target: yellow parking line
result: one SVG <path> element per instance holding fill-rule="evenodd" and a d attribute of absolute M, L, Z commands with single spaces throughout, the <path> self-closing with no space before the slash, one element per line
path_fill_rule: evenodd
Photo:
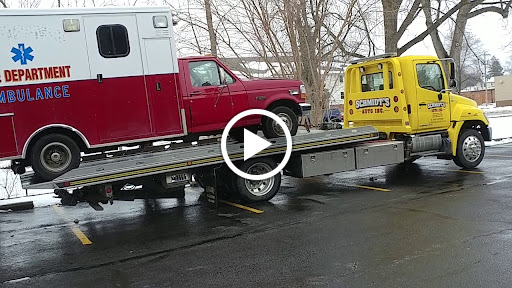
<path fill-rule="evenodd" d="M 239 204 L 231 202 L 230 202 L 223 200 L 219 200 L 219 202 L 227 204 L 232 206 L 235 207 L 249 211 L 254 213 L 259 214 L 263 213 L 264 211 L 249 207 Z"/>
<path fill-rule="evenodd" d="M 386 192 L 391 192 L 391 190 L 389 189 L 382 188 L 369 186 L 361 185 L 348 185 L 348 186 L 360 188 L 366 189 L 379 191 Z"/>
<path fill-rule="evenodd" d="M 464 170 L 449 170 L 447 171 L 458 172 L 468 173 L 477 174 L 485 174 L 485 172 L 478 171 Z"/>
<path fill-rule="evenodd" d="M 79 228 L 77 224 L 76 224 L 67 217 L 61 207 L 54 205 L 53 207 L 56 212 L 66 221 L 68 222 L 67 224 L 75 235 L 81 242 L 84 245 L 89 245 L 93 243 L 89 240 L 89 239 Z"/>
<path fill-rule="evenodd" d="M 485 156 L 497 157 L 512 158 L 512 156 L 508 155 L 491 154 L 490 154 L 485 154 Z"/>

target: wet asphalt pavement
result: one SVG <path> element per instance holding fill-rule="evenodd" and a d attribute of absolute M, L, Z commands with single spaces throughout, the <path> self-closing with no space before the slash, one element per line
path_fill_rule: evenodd
<path fill-rule="evenodd" d="M 0 214 L 0 286 L 7 287 L 479 287 L 511 287 L 512 276 L 512 144 L 487 148 L 487 156 L 478 169 L 471 172 L 462 171 L 450 161 L 425 158 L 408 167 L 398 166 L 383 167 L 308 179 L 284 178 L 281 191 L 272 201 L 248 206 L 265 212 L 259 214 L 224 204 L 216 210 L 209 210 L 197 189 L 190 189 L 185 200 L 170 199 L 151 201 L 119 202 L 106 206 L 104 212 L 96 212 L 83 203 L 77 207 L 44 207 L 29 211 Z M 76 230 L 81 231 L 93 244 L 83 245 Z"/>

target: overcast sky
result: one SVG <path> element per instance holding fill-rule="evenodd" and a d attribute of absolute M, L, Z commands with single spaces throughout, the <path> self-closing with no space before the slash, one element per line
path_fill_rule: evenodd
<path fill-rule="evenodd" d="M 495 13 L 486 13 L 471 19 L 469 21 L 467 30 L 472 32 L 479 38 L 490 55 L 494 55 L 499 58 L 503 66 L 511 58 L 512 52 L 512 45 L 508 45 L 512 42 L 512 25 L 509 20 L 503 18 L 499 15 Z M 420 54 L 435 55 L 435 51 L 432 46 L 431 40 L 428 36 L 424 41 L 416 45 L 405 53 L 407 55 L 416 55 Z M 422 19 L 417 19 L 410 28 L 406 34 L 407 38 L 411 39 L 426 28 Z M 107 3 L 124 3 L 130 5 L 135 1 L 139 7 L 145 5 L 144 3 L 156 3 L 151 0 L 96 0 L 96 3 L 100 2 Z M 56 5 L 57 0 L 41 0 L 40 8 L 49 8 Z M 39 1 L 40 0 L 6 0 L 11 7 L 15 7 L 17 2 L 21 1 L 26 3 Z M 75 5 L 75 3 L 82 3 L 92 1 L 90 0 L 61 0 L 64 5 L 71 2 Z M 181 0 L 169 0 L 169 3 L 179 2 Z M 383 44 L 383 41 L 376 41 Z M 479 56 L 483 58 L 483 55 Z"/>

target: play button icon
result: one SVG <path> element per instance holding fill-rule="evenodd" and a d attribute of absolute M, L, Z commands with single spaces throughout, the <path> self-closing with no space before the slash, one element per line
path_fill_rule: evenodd
<path fill-rule="evenodd" d="M 292 138 L 287 126 L 283 120 L 275 114 L 269 111 L 260 109 L 250 109 L 240 113 L 231 119 L 226 126 L 222 134 L 221 141 L 221 151 L 223 159 L 229 168 L 237 175 L 248 180 L 258 181 L 268 179 L 281 172 L 285 167 L 291 155 L 292 147 Z M 285 135 L 286 141 L 286 149 L 283 159 L 275 169 L 267 173 L 255 175 L 243 172 L 235 166 L 231 160 L 231 157 L 240 158 L 240 154 L 230 156 L 227 150 L 227 139 L 230 130 L 237 122 L 243 118 L 252 115 L 266 116 L 274 120 L 282 129 Z M 272 143 L 262 138 L 246 129 L 244 129 L 244 142 L 243 147 L 244 151 L 243 160 L 246 161 L 251 158 L 270 147 Z M 282 151 L 280 147 L 278 151 Z"/>
<path fill-rule="evenodd" d="M 244 130 L 244 161 L 252 157 L 261 151 L 271 146 L 270 142 L 245 129 Z"/>

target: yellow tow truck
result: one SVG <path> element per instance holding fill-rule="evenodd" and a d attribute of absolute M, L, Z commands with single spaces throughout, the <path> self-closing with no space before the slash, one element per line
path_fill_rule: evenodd
<path fill-rule="evenodd" d="M 396 57 L 396 54 L 389 53 L 382 55 L 354 60 L 346 70 L 345 77 L 345 87 L 344 124 L 346 128 L 369 126 L 375 127 L 383 139 L 404 141 L 405 162 L 411 162 L 423 156 L 436 156 L 442 159 L 452 159 L 459 166 L 465 168 L 474 168 L 482 161 L 485 151 L 484 141 L 492 140 L 492 133 L 488 120 L 482 111 L 473 100 L 455 94 L 451 91 L 456 87 L 454 62 L 452 58 L 441 59 L 431 56 L 410 56 Z"/>

